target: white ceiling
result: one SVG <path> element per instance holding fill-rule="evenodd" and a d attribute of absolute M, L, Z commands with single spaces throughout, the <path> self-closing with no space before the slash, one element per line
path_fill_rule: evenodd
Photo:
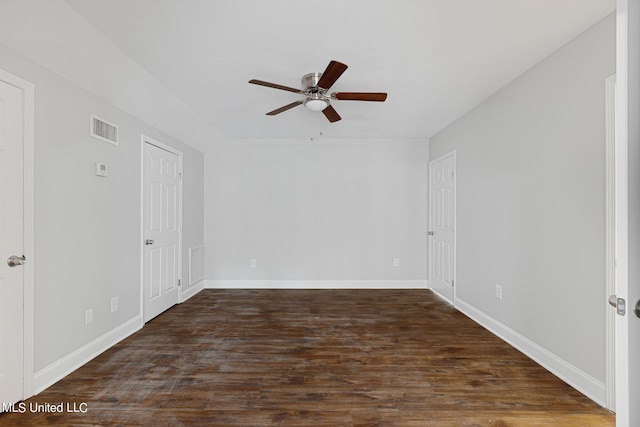
<path fill-rule="evenodd" d="M 326 0 L 313 2 L 306 0 L 66 0 L 67 12 L 59 1 L 7 1 L 0 40 L 73 80 L 86 79 L 84 87 L 90 86 L 88 65 L 72 60 L 71 44 L 92 41 L 122 52 L 137 64 L 139 74 L 167 93 L 185 116 L 193 113 L 191 119 L 168 121 L 153 116 L 147 120 L 174 136 L 193 135 L 195 117 L 227 139 L 277 138 L 366 138 L 425 138 L 433 135 L 519 75 L 615 9 L 615 0 Z M 253 78 L 298 88 L 303 74 L 322 71 L 332 58 L 350 66 L 330 91 L 385 91 L 390 95 L 385 103 L 334 101 L 333 105 L 344 120 L 330 124 L 322 114 L 298 107 L 276 116 L 265 116 L 266 112 L 301 98 L 296 94 L 246 83 Z M 56 33 L 64 34 L 63 53 L 53 54 L 51 46 L 32 36 L 33 30 L 49 26 L 49 39 Z M 195 146 L 207 152 L 206 143 Z"/>
<path fill-rule="evenodd" d="M 216 127 L 229 139 L 268 138 L 306 138 L 320 135 L 339 138 L 418 138 L 431 136 L 562 45 L 614 10 L 615 0 L 324 0 L 320 2 L 303 0 L 68 0 L 69 4 L 180 99 Z M 298 88 L 303 74 L 316 71 L 321 72 L 332 58 L 350 66 L 331 91 L 385 91 L 390 95 L 385 103 L 334 101 L 333 105 L 342 117 L 342 121 L 330 125 L 322 114 L 298 107 L 276 116 L 264 116 L 266 112 L 299 99 L 297 94 L 247 84 L 248 80 L 255 78 Z"/>

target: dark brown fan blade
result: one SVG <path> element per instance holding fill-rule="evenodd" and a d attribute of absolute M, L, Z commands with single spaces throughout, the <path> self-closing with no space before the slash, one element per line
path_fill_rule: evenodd
<path fill-rule="evenodd" d="M 265 114 L 271 116 L 276 115 L 295 107 L 304 103 L 301 99 L 300 101 L 296 101 L 292 103 L 279 108 L 275 110 L 271 111 Z"/>
<path fill-rule="evenodd" d="M 357 92 L 337 92 L 332 94 L 332 97 L 339 100 L 346 100 L 367 101 L 371 101 L 384 102 L 387 97 L 387 93 L 379 93 Z"/>
<path fill-rule="evenodd" d="M 272 83 L 255 79 L 251 79 L 248 83 L 264 86 L 273 88 L 292 92 L 301 94 L 305 93 L 302 90 L 289 87 Z"/>
<path fill-rule="evenodd" d="M 334 108 L 330 105 L 323 110 L 322 111 L 325 116 L 326 116 L 329 121 L 333 123 L 334 122 L 341 120 L 341 118 Z"/>
<path fill-rule="evenodd" d="M 348 66 L 342 63 L 332 60 L 322 74 L 321 78 L 318 82 L 317 86 L 322 88 L 328 90 L 342 74 L 348 67 Z"/>

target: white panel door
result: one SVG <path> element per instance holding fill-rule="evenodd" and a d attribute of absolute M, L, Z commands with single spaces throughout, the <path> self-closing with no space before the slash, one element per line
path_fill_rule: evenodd
<path fill-rule="evenodd" d="M 633 427 L 640 426 L 640 123 L 638 119 L 640 115 L 640 0 L 617 0 L 617 33 L 616 132 L 615 137 L 616 153 L 616 296 L 626 301 L 624 313 L 616 316 L 616 426 L 621 427 Z"/>
<path fill-rule="evenodd" d="M 455 259 L 455 153 L 453 152 L 429 162 L 429 222 L 430 226 L 429 263 L 429 285 L 431 289 L 453 303 L 454 299 Z"/>
<path fill-rule="evenodd" d="M 144 322 L 149 321 L 178 302 L 179 292 L 180 267 L 179 262 L 181 255 L 180 241 L 181 229 L 181 196 L 180 185 L 181 175 L 180 156 L 148 143 L 144 143 L 143 192 L 144 203 L 143 208 L 144 245 L 143 304 Z"/>
<path fill-rule="evenodd" d="M 23 399 L 23 353 L 24 349 L 23 338 L 23 328 L 24 268 L 21 264 L 24 253 L 23 170 L 23 107 L 22 90 L 0 80 L 0 402 L 8 404 Z"/>

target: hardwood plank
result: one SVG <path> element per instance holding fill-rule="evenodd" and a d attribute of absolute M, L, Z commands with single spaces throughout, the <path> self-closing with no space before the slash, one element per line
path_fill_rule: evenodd
<path fill-rule="evenodd" d="M 205 290 L 182 305 L 176 306 L 148 323 L 144 328 L 24 404 L 87 404 L 87 413 L 1 413 L 0 425 L 83 425 L 342 426 L 615 426 L 615 417 L 486 330 L 424 290 Z"/>

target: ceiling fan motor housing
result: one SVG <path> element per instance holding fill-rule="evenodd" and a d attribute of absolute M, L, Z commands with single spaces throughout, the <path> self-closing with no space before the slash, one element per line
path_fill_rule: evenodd
<path fill-rule="evenodd" d="M 320 111 L 328 107 L 330 103 L 329 99 L 325 94 L 325 89 L 318 87 L 317 85 L 323 73 L 316 73 L 305 74 L 302 78 L 302 89 L 308 97 L 304 101 L 304 106 L 313 111 Z"/>
<path fill-rule="evenodd" d="M 314 72 L 316 73 L 310 73 L 303 76 L 301 80 L 302 84 L 302 89 L 303 91 L 312 90 L 317 87 L 318 81 L 319 83 L 321 76 L 322 78 L 322 73 Z"/>

